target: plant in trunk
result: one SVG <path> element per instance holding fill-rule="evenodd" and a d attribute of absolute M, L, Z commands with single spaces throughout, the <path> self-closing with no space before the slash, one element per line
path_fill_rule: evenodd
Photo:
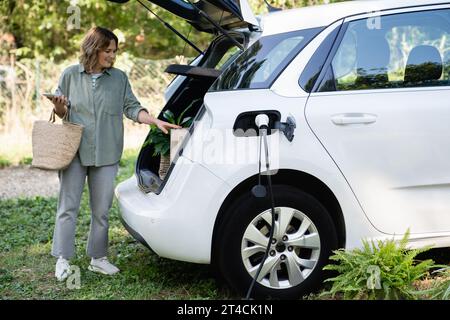
<path fill-rule="evenodd" d="M 161 179 L 164 179 L 170 166 L 170 130 L 168 135 L 166 134 L 159 129 L 156 125 L 152 124 L 150 127 L 150 133 L 148 138 L 144 144 L 144 147 L 149 144 L 153 145 L 154 149 L 153 156 L 161 156 L 160 164 L 159 175 Z M 178 125 L 184 128 L 189 127 L 192 123 L 194 117 L 184 117 L 185 113 L 192 107 L 195 101 L 194 101 L 176 118 L 171 110 L 167 110 L 163 113 L 163 117 L 167 122 Z"/>
<path fill-rule="evenodd" d="M 390 240 L 373 242 L 363 241 L 363 247 L 349 251 L 341 249 L 334 251 L 334 255 L 329 258 L 336 263 L 324 266 L 324 270 L 331 270 L 337 272 L 338 276 L 325 280 L 333 283 L 330 291 L 324 292 L 322 296 L 331 294 L 333 297 L 338 294 L 343 296 L 344 299 L 417 299 L 413 283 L 427 275 L 430 269 L 435 267 L 433 260 L 427 260 L 419 262 L 414 259 L 420 253 L 429 250 L 429 247 L 412 250 L 407 249 L 409 234 L 409 229 L 400 241 Z"/>

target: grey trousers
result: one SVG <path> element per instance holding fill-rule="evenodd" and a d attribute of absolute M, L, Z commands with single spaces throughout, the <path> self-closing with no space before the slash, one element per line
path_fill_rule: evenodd
<path fill-rule="evenodd" d="M 114 184 L 118 169 L 118 163 L 116 164 L 98 167 L 90 166 L 82 166 L 78 154 L 77 154 L 69 167 L 64 170 L 59 171 L 60 188 L 52 246 L 52 255 L 56 257 L 61 256 L 68 259 L 74 256 L 75 252 L 75 238 L 76 222 L 80 206 L 81 197 L 87 176 L 88 183 L 91 213 L 91 221 L 87 247 L 87 256 L 97 258 L 107 256 L 108 248 L 109 211 L 112 205 L 114 190 Z"/>

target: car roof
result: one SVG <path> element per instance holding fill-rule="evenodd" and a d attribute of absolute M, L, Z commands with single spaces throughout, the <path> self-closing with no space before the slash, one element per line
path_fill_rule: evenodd
<path fill-rule="evenodd" d="M 349 16 L 391 9 L 436 4 L 450 4 L 450 0 L 359 0 L 355 1 L 348 1 L 344 2 L 312 6 L 286 10 L 278 11 L 269 13 L 260 17 L 261 21 L 261 26 L 263 30 L 262 36 L 297 30 L 327 26 L 336 21 Z"/>

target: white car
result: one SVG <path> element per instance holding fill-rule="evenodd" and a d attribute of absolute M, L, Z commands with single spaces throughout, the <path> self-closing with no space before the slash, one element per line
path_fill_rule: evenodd
<path fill-rule="evenodd" d="M 258 273 L 252 293 L 255 297 L 296 298 L 310 292 L 322 284 L 323 270 L 332 251 L 338 248 L 352 249 L 361 246 L 361 240 L 400 238 L 409 228 L 411 247 L 431 245 L 439 248 L 450 245 L 450 3 L 437 0 L 406 0 L 354 1 L 273 12 L 257 18 L 250 15 L 246 1 L 224 1 L 195 2 L 222 30 L 205 53 L 190 66 L 171 66 L 168 71 L 181 74 L 169 87 L 165 109 L 179 115 L 188 105 L 193 104 L 188 114 L 197 116 L 174 159 L 164 181 L 158 180 L 159 156 L 154 156 L 151 144 L 143 147 L 137 160 L 135 175 L 117 186 L 115 193 L 119 202 L 123 223 L 132 235 L 162 257 L 190 262 L 214 265 L 225 280 L 244 295 Z M 217 29 L 185 0 L 151 1 L 186 19 L 201 31 L 212 32 Z M 260 125 L 268 118 L 269 133 L 266 142 L 255 121 Z M 271 196 L 274 200 L 274 229 L 272 224 Z M 239 51 L 234 40 L 242 44 L 245 51 Z M 259 159 L 262 163 L 262 175 L 258 174 Z M 268 148 L 268 162 L 265 157 L 265 141 Z M 273 241 L 268 244 L 271 230 Z"/>

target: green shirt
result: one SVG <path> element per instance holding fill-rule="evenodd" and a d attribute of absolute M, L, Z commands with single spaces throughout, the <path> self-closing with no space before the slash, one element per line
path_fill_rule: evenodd
<path fill-rule="evenodd" d="M 123 138 L 124 134 L 123 115 L 138 123 L 138 114 L 143 108 L 133 93 L 127 76 L 123 71 L 113 68 L 106 69 L 102 75 L 96 81 L 94 88 L 91 75 L 85 72 L 83 65 L 79 64 L 66 68 L 60 78 L 57 93 L 62 94 L 70 100 L 70 108 L 69 120 L 74 123 L 80 124 L 84 126 L 81 143 L 78 151 L 82 166 L 103 166 L 117 163 L 120 159 L 123 151 Z"/>

